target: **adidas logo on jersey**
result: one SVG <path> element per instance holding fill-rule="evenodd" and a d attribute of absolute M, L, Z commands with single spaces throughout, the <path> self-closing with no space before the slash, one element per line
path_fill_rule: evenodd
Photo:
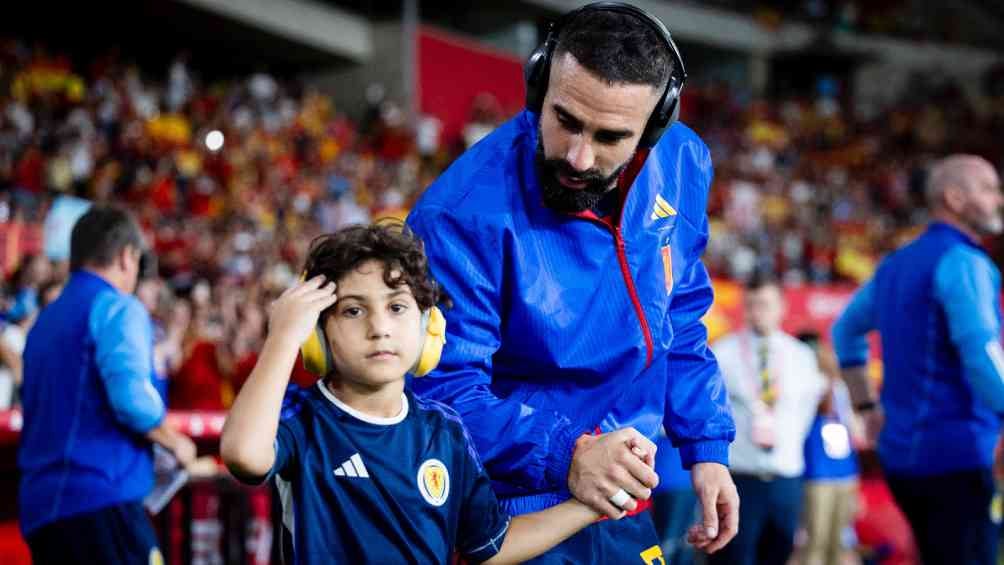
<path fill-rule="evenodd" d="M 371 478 L 359 454 L 356 453 L 347 460 L 338 468 L 334 469 L 334 475 L 343 477 Z"/>
<path fill-rule="evenodd" d="M 650 219 L 654 221 L 661 218 L 666 218 L 677 215 L 677 211 L 660 195 L 656 194 L 655 201 Z"/>

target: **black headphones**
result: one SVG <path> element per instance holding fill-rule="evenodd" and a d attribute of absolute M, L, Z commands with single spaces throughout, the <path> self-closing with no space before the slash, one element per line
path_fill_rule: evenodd
<path fill-rule="evenodd" d="M 526 108 L 540 114 L 548 87 L 551 61 L 561 29 L 570 20 L 581 13 L 589 11 L 607 11 L 633 16 L 647 23 L 666 44 L 674 63 L 672 72 L 665 89 L 646 125 L 645 129 L 640 138 L 639 145 L 645 147 L 654 146 L 666 128 L 677 120 L 679 113 L 679 98 L 687 76 L 681 56 L 668 30 L 660 20 L 639 8 L 622 2 L 597 2 L 579 8 L 564 15 L 558 20 L 550 24 L 547 35 L 543 43 L 532 52 L 524 67 L 524 77 L 526 85 Z"/>

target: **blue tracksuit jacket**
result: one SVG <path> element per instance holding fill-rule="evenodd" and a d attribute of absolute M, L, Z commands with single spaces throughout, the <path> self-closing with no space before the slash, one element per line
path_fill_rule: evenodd
<path fill-rule="evenodd" d="M 654 440 L 661 424 L 680 451 L 684 466 L 706 461 L 727 463 L 727 449 L 735 434 L 726 392 L 701 319 L 714 299 L 708 276 L 700 258 L 708 237 L 706 205 L 713 164 L 705 144 L 683 124 L 673 125 L 651 151 L 626 194 L 620 221 L 604 222 L 590 212 L 570 217 L 544 207 L 534 165 L 538 117 L 524 110 L 464 154 L 423 194 L 407 221 L 426 244 L 431 271 L 456 303 L 447 313 L 447 346 L 437 371 L 412 383 L 418 393 L 449 404 L 461 414 L 482 456 L 500 498 L 508 511 L 517 514 L 546 508 L 567 497 L 567 475 L 576 438 L 585 432 L 610 431 L 631 425 Z"/>
<path fill-rule="evenodd" d="M 161 423 L 165 413 L 164 405 L 152 382 L 153 369 L 152 326 L 146 309 L 135 296 L 119 292 L 104 279 L 86 270 L 75 271 L 58 299 L 44 309 L 28 335 L 24 355 L 23 413 L 24 423 L 20 441 L 18 462 L 21 475 L 19 497 L 20 526 L 26 536 L 46 524 L 118 504 L 141 500 L 153 486 L 152 444 L 143 435 Z"/>
<path fill-rule="evenodd" d="M 860 288 L 833 328 L 834 345 L 842 367 L 861 366 L 867 361 L 868 345 L 865 336 L 872 328 L 880 331 L 884 369 L 881 401 L 886 421 L 879 438 L 878 453 L 886 471 L 893 474 L 923 476 L 991 467 L 994 444 L 1000 431 L 1000 413 L 1004 411 L 1004 355 L 1000 343 L 1000 272 L 983 250 L 964 233 L 945 223 L 933 223 L 919 238 L 887 257 L 880 265 L 873 279 Z"/>

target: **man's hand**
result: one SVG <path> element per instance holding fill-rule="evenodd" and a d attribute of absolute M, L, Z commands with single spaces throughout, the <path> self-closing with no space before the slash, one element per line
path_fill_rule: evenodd
<path fill-rule="evenodd" d="M 187 467 L 193 464 L 197 458 L 197 449 L 194 442 L 188 436 L 178 433 L 171 449 L 171 451 L 182 466 Z"/>
<path fill-rule="evenodd" d="M 196 459 L 197 451 L 195 444 L 189 437 L 176 430 L 165 421 L 157 427 L 151 430 L 147 433 L 147 437 L 152 441 L 159 444 L 174 455 L 181 465 L 186 467 L 193 463 Z"/>
<path fill-rule="evenodd" d="M 575 498 L 612 519 L 623 517 L 624 511 L 633 511 L 637 506 L 636 500 L 646 500 L 650 498 L 652 490 L 658 483 L 658 477 L 652 466 L 657 447 L 650 440 L 633 428 L 627 428 L 596 436 L 584 435 L 577 440 L 568 478 L 569 490 Z M 624 504 L 623 509 L 616 506 L 608 499 L 623 488 L 632 498 Z"/>
<path fill-rule="evenodd" d="M 702 507 L 702 523 L 694 525 L 688 530 L 687 541 L 696 548 L 707 553 L 712 553 L 724 547 L 737 534 L 739 523 L 739 496 L 728 470 L 723 464 L 709 463 L 696 463 L 691 470 L 692 483 Z"/>

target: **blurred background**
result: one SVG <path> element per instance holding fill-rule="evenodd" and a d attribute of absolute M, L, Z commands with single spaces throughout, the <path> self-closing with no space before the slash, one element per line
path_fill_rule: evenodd
<path fill-rule="evenodd" d="M 457 155 L 523 107 L 522 65 L 552 19 L 582 3 L 570 0 L 483 0 L 467 6 L 445 1 L 191 0 L 68 4 L 39 0 L 4 4 L 0 21 L 0 275 L 0 561 L 16 563 L 29 559 L 16 525 L 16 448 L 21 419 L 17 404 L 21 349 L 36 312 L 57 295 L 67 275 L 69 229 L 92 202 L 123 203 L 136 213 L 157 256 L 138 292 L 157 322 L 158 382 L 177 424 L 197 439 L 208 460 L 203 476 L 189 484 L 156 518 L 164 551 L 170 563 L 268 563 L 273 557 L 273 502 L 267 491 L 241 488 L 212 462 L 224 413 L 253 366 L 265 331 L 264 306 L 295 279 L 309 241 L 318 234 L 383 216 L 405 217 L 411 204 Z M 755 272 L 774 271 L 783 280 L 789 305 L 786 331 L 818 333 L 826 343 L 832 320 L 882 256 L 920 232 L 926 220 L 923 199 L 924 168 L 933 158 L 954 152 L 974 153 L 1002 166 L 1000 135 L 1004 119 L 1004 5 L 994 0 L 747 0 L 671 1 L 639 0 L 635 3 L 663 20 L 679 45 L 690 77 L 683 94 L 681 118 L 709 144 L 716 168 L 709 207 L 712 235 L 704 261 L 715 279 L 716 304 L 706 320 L 713 338 L 742 325 L 742 283 Z M 861 506 L 848 546 L 848 562 L 916 563 L 905 526 L 863 452 Z M 989 241 L 996 260 L 1004 258 L 1001 241 Z"/>

